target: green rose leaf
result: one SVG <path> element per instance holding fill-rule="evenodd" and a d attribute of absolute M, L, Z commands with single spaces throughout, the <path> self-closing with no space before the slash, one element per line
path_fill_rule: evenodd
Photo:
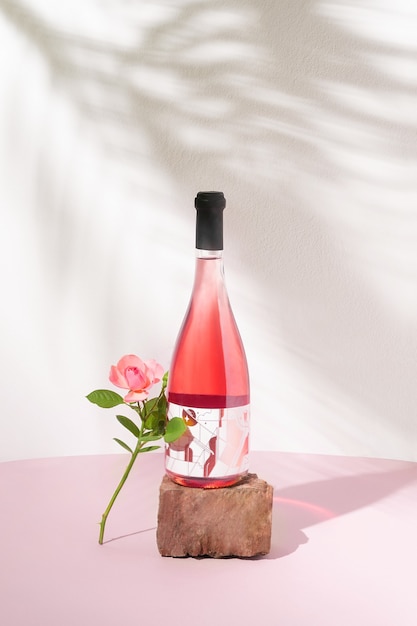
<path fill-rule="evenodd" d="M 120 415 L 116 415 L 117 420 L 128 430 L 136 437 L 138 438 L 140 436 L 140 432 L 138 427 L 132 420 L 127 417 Z"/>
<path fill-rule="evenodd" d="M 133 452 L 131 448 L 125 443 L 119 439 L 117 438 L 113 438 L 119 445 L 132 454 L 133 454 Z"/>
<path fill-rule="evenodd" d="M 151 446 L 144 448 L 140 449 L 139 453 L 149 452 L 160 448 L 160 446 L 157 446 L 153 445 L 155 446 Z"/>
<path fill-rule="evenodd" d="M 146 419 L 145 424 L 146 429 L 153 431 L 156 427 L 158 423 L 158 414 L 157 412 L 153 412 L 148 415 Z"/>
<path fill-rule="evenodd" d="M 167 409 L 167 399 L 165 395 L 163 395 L 160 399 L 158 405 L 158 412 L 163 415 L 165 416 Z"/>
<path fill-rule="evenodd" d="M 154 435 L 151 433 L 147 434 L 146 434 L 139 438 L 139 441 L 142 442 L 155 441 L 161 438 L 163 436 L 161 435 Z"/>
<path fill-rule="evenodd" d="M 164 434 L 166 425 L 166 416 L 164 416 L 164 418 L 159 420 L 155 428 L 156 433 L 157 433 L 161 436 Z"/>
<path fill-rule="evenodd" d="M 154 434 L 158 434 L 162 435 L 165 431 L 165 427 L 167 408 L 167 401 L 165 396 L 161 396 L 153 400 L 158 400 L 155 402 L 148 402 L 147 408 L 147 412 L 145 422 L 145 427 L 149 430 L 154 431 Z"/>
<path fill-rule="evenodd" d="M 170 443 L 175 441 L 181 437 L 185 432 L 187 427 L 182 418 L 178 417 L 174 417 L 167 422 L 167 424 L 164 438 L 166 443 Z"/>
<path fill-rule="evenodd" d="M 97 405 L 102 408 L 111 408 L 124 403 L 123 398 L 117 393 L 113 391 L 107 390 L 96 390 L 85 396 L 89 401 Z"/>
<path fill-rule="evenodd" d="M 145 414 L 148 415 L 152 412 L 157 409 L 158 399 L 157 397 L 145 401 L 144 404 Z"/>

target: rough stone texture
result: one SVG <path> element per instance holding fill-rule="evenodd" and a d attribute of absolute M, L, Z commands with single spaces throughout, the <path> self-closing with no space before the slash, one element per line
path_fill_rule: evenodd
<path fill-rule="evenodd" d="M 249 474 L 242 482 L 234 486 L 217 489 L 204 489 L 185 487 L 176 484 L 165 476 L 160 487 L 157 535 L 158 550 L 162 556 L 183 557 L 187 556 L 236 557 L 250 557 L 267 554 L 270 550 L 272 519 L 273 487 L 253 474 Z"/>

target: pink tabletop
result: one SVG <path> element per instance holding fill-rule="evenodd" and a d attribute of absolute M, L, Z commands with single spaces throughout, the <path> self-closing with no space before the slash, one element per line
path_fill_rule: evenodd
<path fill-rule="evenodd" d="M 1 463 L 0 470 L 0 625 L 4 626 L 97 626 L 187 624 L 200 626 L 257 624 L 267 626 L 417 626 L 417 464 L 399 461 L 281 453 L 253 452 L 250 469 L 275 487 L 272 547 L 270 555 L 260 559 L 176 559 L 159 557 L 155 536 L 159 486 L 163 473 L 161 453 L 145 455 L 138 461 L 109 518 L 104 546 L 98 546 L 98 521 L 127 462 L 127 456 L 119 455 L 56 458 Z"/>

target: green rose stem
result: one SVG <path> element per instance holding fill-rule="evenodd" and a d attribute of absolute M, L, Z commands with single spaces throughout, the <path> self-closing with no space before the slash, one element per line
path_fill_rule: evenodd
<path fill-rule="evenodd" d="M 144 426 L 146 418 L 146 403 L 143 403 L 143 408 L 142 410 L 139 401 L 137 404 L 137 409 L 132 405 L 128 405 L 138 413 L 141 419 L 141 425 L 137 443 L 135 449 L 131 453 L 131 458 L 119 483 L 113 495 L 110 500 L 108 505 L 102 516 L 100 524 L 99 543 L 101 546 L 103 543 L 104 535 L 107 518 L 117 497 L 125 483 L 135 462 L 138 455 L 143 447 L 150 440 L 144 441 L 142 440 L 143 436 Z M 160 400 L 165 390 L 165 384 L 163 387 L 158 397 L 157 404 Z M 162 433 L 159 437 L 163 437 Z"/>
<path fill-rule="evenodd" d="M 102 516 L 100 524 L 99 543 L 102 546 L 104 535 L 107 518 L 118 495 L 126 481 L 138 455 L 145 442 L 138 441 L 136 447 L 131 456 L 131 458 L 121 479 L 107 507 Z"/>

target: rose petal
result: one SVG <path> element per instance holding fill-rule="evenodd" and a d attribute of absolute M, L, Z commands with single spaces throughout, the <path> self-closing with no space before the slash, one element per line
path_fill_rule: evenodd
<path fill-rule="evenodd" d="M 116 366 L 112 365 L 110 370 L 109 379 L 113 384 L 119 387 L 126 389 L 130 388 L 129 387 L 125 378 L 120 372 L 117 368 Z"/>
<path fill-rule="evenodd" d="M 118 361 L 117 366 L 120 372 L 124 372 L 126 368 L 131 367 L 136 367 L 143 371 L 144 369 L 144 363 L 139 357 L 135 355 L 130 354 L 124 356 Z"/>
<path fill-rule="evenodd" d="M 164 369 L 163 366 L 156 362 L 156 360 L 152 359 L 145 362 L 145 365 L 152 371 L 152 375 L 153 383 L 155 383 L 159 382 L 162 378 L 164 373 Z"/>
<path fill-rule="evenodd" d="M 129 393 L 124 397 L 124 401 L 130 403 L 145 400 L 148 396 L 148 391 L 142 390 L 144 391 L 137 392 L 139 391 L 129 391 Z"/>
<path fill-rule="evenodd" d="M 150 382 L 148 376 L 142 371 L 136 367 L 129 367 L 124 370 L 124 375 L 128 384 L 128 388 L 131 390 L 139 391 L 150 386 Z"/>

